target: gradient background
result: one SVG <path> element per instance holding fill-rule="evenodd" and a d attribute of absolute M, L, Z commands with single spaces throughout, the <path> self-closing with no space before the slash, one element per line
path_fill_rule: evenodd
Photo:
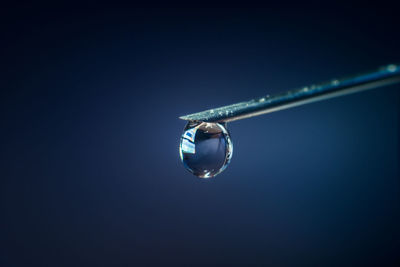
<path fill-rule="evenodd" d="M 185 124 L 178 116 L 336 78 L 400 61 L 400 39 L 398 9 L 383 3 L 376 6 L 290 5 L 250 9 L 136 9 L 128 7 L 95 6 L 40 8 L 30 5 L 1 9 L 1 149 L 0 266 L 38 265 L 42 266 L 135 265 L 223 264 L 289 266 L 297 265 L 320 266 L 394 265 L 400 262 L 399 85 L 342 97 L 228 124 L 235 150 L 230 166 L 215 179 L 205 180 L 197 179 L 184 169 L 178 154 L 179 139 Z"/>

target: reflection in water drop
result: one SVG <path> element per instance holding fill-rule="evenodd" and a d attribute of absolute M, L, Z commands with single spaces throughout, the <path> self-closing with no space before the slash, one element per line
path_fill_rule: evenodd
<path fill-rule="evenodd" d="M 218 123 L 196 122 L 189 122 L 184 129 L 180 142 L 180 157 L 186 169 L 201 178 L 207 178 L 214 177 L 225 169 L 229 163 L 232 156 L 233 146 L 228 132 L 224 126 Z"/>

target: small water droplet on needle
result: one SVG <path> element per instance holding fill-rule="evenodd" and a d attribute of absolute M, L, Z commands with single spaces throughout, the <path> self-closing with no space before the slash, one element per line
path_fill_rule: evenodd
<path fill-rule="evenodd" d="M 180 142 L 180 158 L 186 169 L 195 175 L 201 178 L 211 178 L 222 172 L 228 165 L 232 156 L 233 146 L 228 132 L 224 125 L 218 123 L 196 122 L 189 122 L 184 129 Z"/>

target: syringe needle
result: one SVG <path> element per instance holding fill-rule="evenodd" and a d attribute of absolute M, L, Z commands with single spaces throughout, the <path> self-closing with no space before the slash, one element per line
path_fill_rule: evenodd
<path fill-rule="evenodd" d="M 380 68 L 378 70 L 342 79 L 335 79 L 324 83 L 300 88 L 272 96 L 267 96 L 252 100 L 208 110 L 180 117 L 180 119 L 192 121 L 217 122 L 228 122 L 260 115 L 289 108 L 305 104 L 322 100 L 375 88 L 400 82 L 400 66 L 395 64 L 391 64 Z"/>

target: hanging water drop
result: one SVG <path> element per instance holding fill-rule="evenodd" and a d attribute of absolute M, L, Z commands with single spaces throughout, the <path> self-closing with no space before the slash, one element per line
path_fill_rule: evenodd
<path fill-rule="evenodd" d="M 229 163 L 232 156 L 233 146 L 228 132 L 224 125 L 218 123 L 196 122 L 191 121 L 185 126 L 180 142 L 180 158 L 186 169 L 201 178 L 207 178 L 214 177 L 225 169 Z"/>

